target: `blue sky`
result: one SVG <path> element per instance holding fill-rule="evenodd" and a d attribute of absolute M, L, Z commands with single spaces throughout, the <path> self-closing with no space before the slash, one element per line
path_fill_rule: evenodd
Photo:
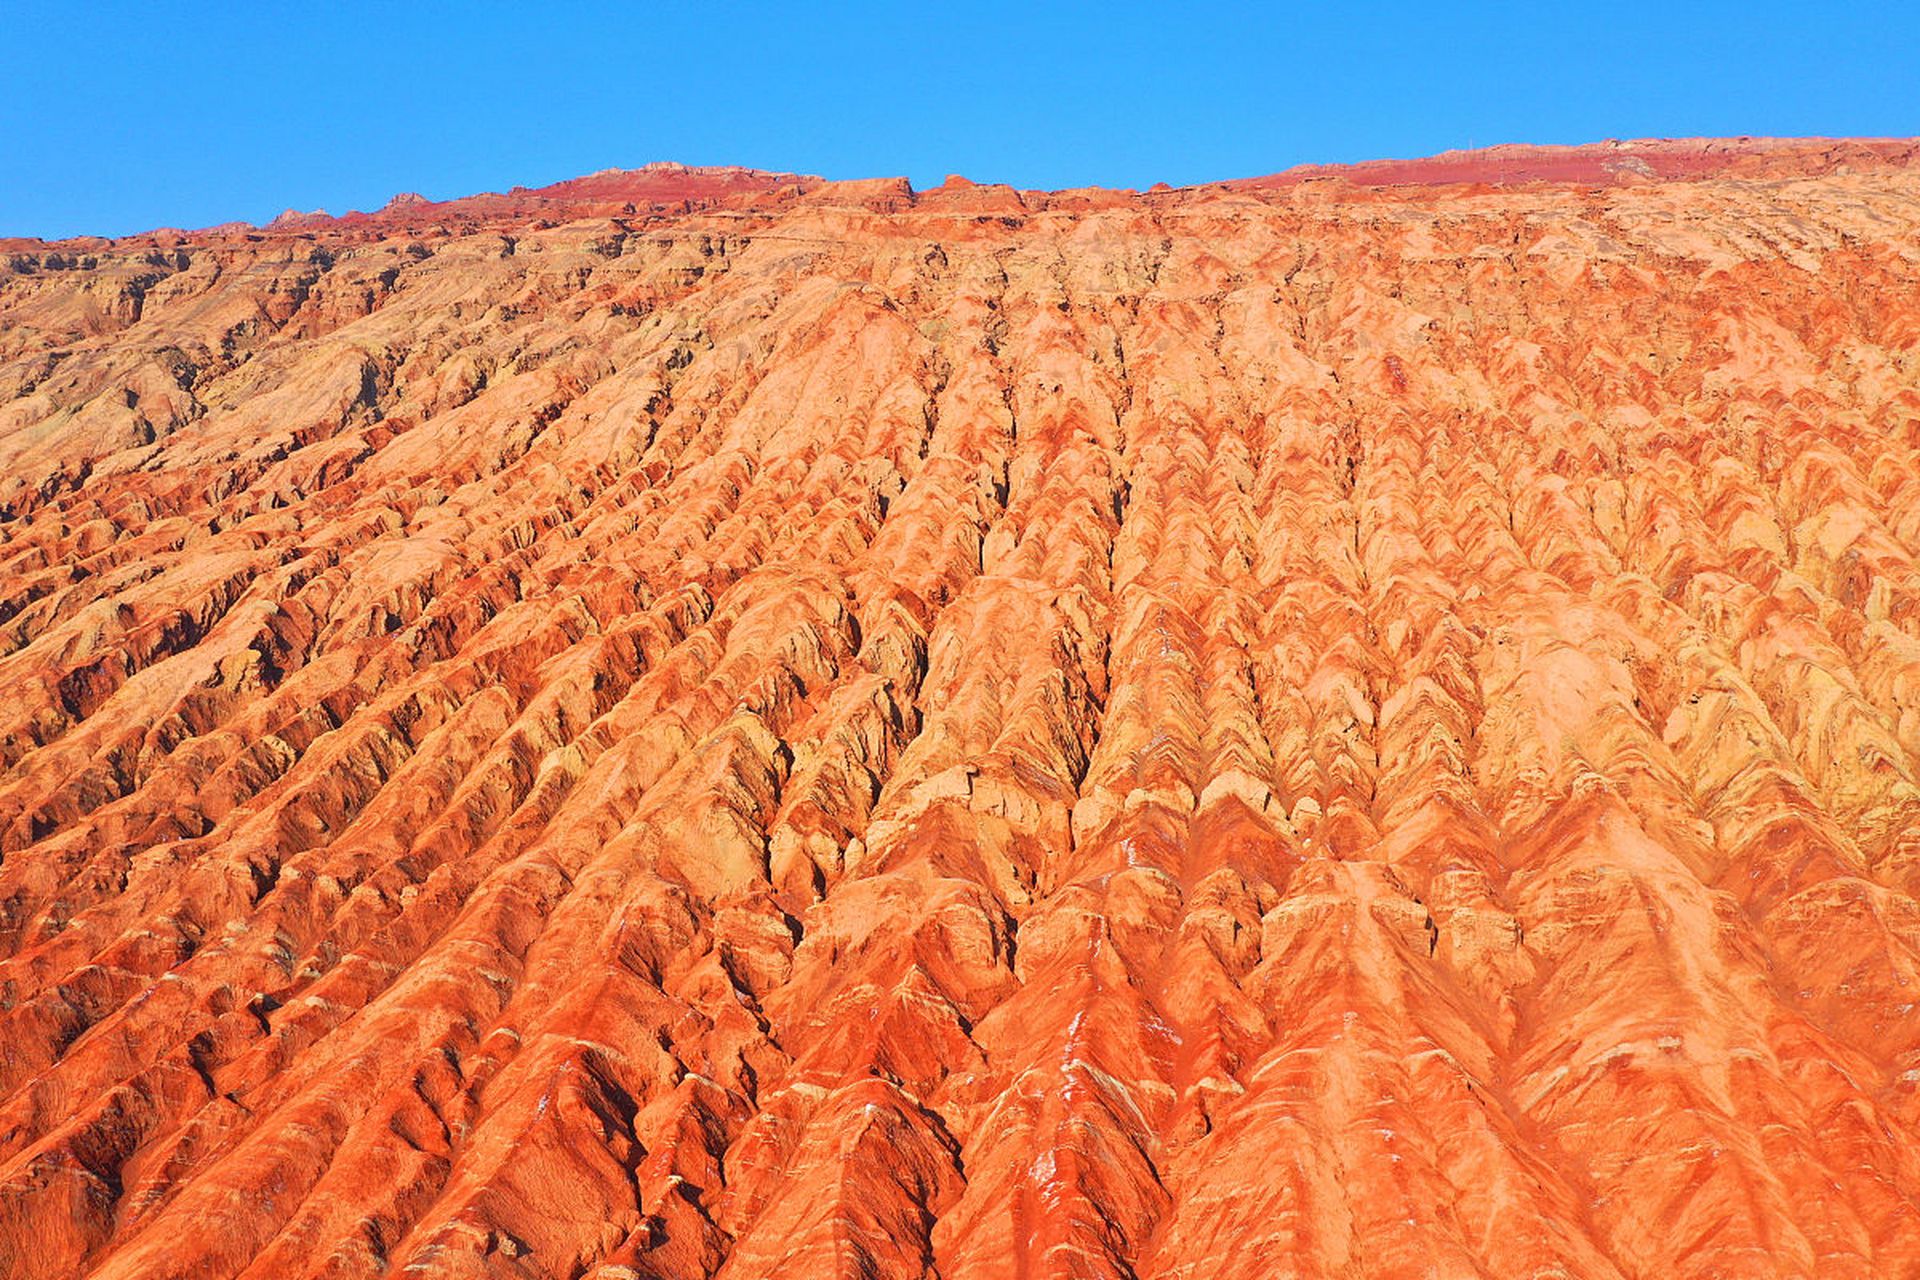
<path fill-rule="evenodd" d="M 858 177 L 903 174 L 924 187 L 952 172 L 1029 187 L 1178 184 L 1277 171 L 1295 164 L 1412 155 L 1503 141 L 1574 142 L 1643 135 L 1920 135 L 1920 3 L 1871 3 L 1354 4 L 846 5 L 376 4 L 0 3 L 0 234 L 70 235 L 266 219 L 286 207 L 371 208 L 403 189 L 441 198 L 667 159 Z"/>

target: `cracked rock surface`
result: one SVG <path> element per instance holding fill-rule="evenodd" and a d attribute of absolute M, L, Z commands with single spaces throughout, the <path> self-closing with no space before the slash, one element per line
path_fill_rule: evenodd
<path fill-rule="evenodd" d="M 653 166 L 529 192 L 108 241 L 0 241 L 0 1278 L 566 1277 L 571 1279 L 1872 1276 L 1920 1274 L 1920 161 L 1911 144 L 1736 143 L 1496 152 L 1169 192 L 1028 192 Z"/>

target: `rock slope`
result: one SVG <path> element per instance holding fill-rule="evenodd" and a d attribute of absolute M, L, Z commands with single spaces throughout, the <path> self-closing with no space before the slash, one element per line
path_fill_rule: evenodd
<path fill-rule="evenodd" d="M 488 198 L 108 241 L 0 242 L 0 1277 L 648 1277 L 1864 1277 L 1920 1274 L 1920 192 L 1911 145 L 1740 143 L 1515 152 L 1169 192 L 1036 192 L 658 168 Z"/>

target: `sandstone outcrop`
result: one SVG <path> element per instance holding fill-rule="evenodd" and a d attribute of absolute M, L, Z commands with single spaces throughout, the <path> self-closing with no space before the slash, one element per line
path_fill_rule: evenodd
<path fill-rule="evenodd" d="M 1175 191 L 1042 193 L 658 167 L 495 196 L 124 239 L 0 244 L 0 1277 L 652 1277 L 1872 1277 L 1920 1273 L 1920 196 L 1910 144 L 1740 142 L 1493 153 Z"/>

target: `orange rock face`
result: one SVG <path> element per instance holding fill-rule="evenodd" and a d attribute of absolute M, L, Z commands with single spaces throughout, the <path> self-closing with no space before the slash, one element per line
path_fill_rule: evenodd
<path fill-rule="evenodd" d="M 1492 158 L 1137 195 L 654 169 L 506 196 L 120 240 L 0 246 L 0 1277 L 726 1277 L 1864 1277 L 1920 1274 L 1920 168 L 1901 144 L 1661 145 Z"/>

